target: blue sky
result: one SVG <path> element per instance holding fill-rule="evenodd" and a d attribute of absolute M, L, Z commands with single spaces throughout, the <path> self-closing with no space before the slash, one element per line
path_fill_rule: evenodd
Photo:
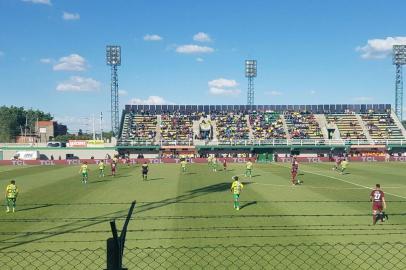
<path fill-rule="evenodd" d="M 246 104 L 246 82 L 244 75 L 244 59 L 258 60 L 258 76 L 255 81 L 255 104 L 394 103 L 394 71 L 390 53 L 392 44 L 406 44 L 406 23 L 404 19 L 405 1 L 347 0 L 334 1 L 316 0 L 299 1 L 241 0 L 206 1 L 166 0 L 109 1 L 57 0 L 0 0 L 0 73 L 1 105 L 12 105 L 36 108 L 50 112 L 72 130 L 79 128 L 89 129 L 89 116 L 103 112 L 106 118 L 104 130 L 109 128 L 110 88 L 110 71 L 105 62 L 105 45 L 118 44 L 122 46 L 122 65 L 119 69 L 120 107 L 130 103 L 221 104 Z"/>

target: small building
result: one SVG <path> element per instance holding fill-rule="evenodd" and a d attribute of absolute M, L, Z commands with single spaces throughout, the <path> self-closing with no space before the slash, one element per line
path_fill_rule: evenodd
<path fill-rule="evenodd" d="M 36 130 L 38 135 L 39 141 L 40 142 L 47 142 L 51 140 L 55 137 L 61 135 L 66 135 L 67 133 L 67 126 L 65 125 L 59 124 L 55 121 L 38 121 L 36 124 Z"/>

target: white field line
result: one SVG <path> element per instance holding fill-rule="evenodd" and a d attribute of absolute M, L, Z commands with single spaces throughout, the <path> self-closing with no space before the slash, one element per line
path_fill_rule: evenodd
<path fill-rule="evenodd" d="M 299 170 L 301 171 L 312 174 L 333 179 L 340 181 L 356 186 L 360 187 L 365 189 L 372 190 L 373 188 L 362 185 L 346 180 L 335 177 L 317 173 L 314 172 L 301 169 Z M 391 193 L 387 192 L 384 193 L 395 197 L 406 199 L 406 197 Z M 285 167 L 287 166 L 280 165 L 278 164 L 280 166 Z"/>
<path fill-rule="evenodd" d="M 303 187 L 313 189 L 318 189 L 337 190 L 362 190 L 366 188 L 364 187 L 360 187 L 348 188 L 342 187 L 344 188 L 326 187 L 310 186 L 306 185 Z M 280 185 L 265 183 L 253 182 L 253 184 L 269 186 L 282 187 L 296 188 L 294 186 L 290 185 Z M 406 187 L 385 187 L 385 189 L 393 189 L 406 188 Z M 385 193 L 387 193 L 386 191 Z"/>

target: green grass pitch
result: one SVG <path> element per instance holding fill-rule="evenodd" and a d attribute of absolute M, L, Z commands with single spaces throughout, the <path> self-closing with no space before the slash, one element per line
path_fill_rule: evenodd
<path fill-rule="evenodd" d="M 105 248 L 105 240 L 111 236 L 109 221 L 115 218 L 120 229 L 132 200 L 136 200 L 137 204 L 127 231 L 126 247 L 202 247 L 222 245 L 242 245 L 383 242 L 396 242 L 402 240 L 406 231 L 406 218 L 404 211 L 406 204 L 406 165 L 401 163 L 349 163 L 347 174 L 341 175 L 332 170 L 333 164 L 300 164 L 298 177 L 305 184 L 293 187 L 290 183 L 290 169 L 288 164 L 254 164 L 252 180 L 243 177 L 245 165 L 241 164 L 229 164 L 227 171 L 212 172 L 207 164 L 188 164 L 187 173 L 182 173 L 179 164 L 166 164 L 150 165 L 149 181 L 142 181 L 140 166 L 120 166 L 116 177 L 111 177 L 108 169 L 105 178 L 99 178 L 96 166 L 90 166 L 90 178 L 88 184 L 82 184 L 79 167 L 55 166 L 0 167 L 0 181 L 3 191 L 11 179 L 15 179 L 20 192 L 17 203 L 17 212 L 7 214 L 4 207 L 0 213 L 0 252 L 97 248 Z M 368 190 L 379 182 L 385 192 L 389 221 L 372 227 L 371 208 Z M 229 189 L 232 175 L 240 175 L 245 186 L 241 196 L 241 211 L 233 210 L 232 195 Z"/>

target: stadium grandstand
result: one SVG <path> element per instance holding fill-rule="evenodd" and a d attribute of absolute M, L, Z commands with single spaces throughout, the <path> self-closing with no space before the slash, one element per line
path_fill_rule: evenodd
<path fill-rule="evenodd" d="M 316 153 L 325 148 L 325 152 L 342 149 L 348 151 L 349 147 L 359 146 L 359 147 L 375 149 L 382 147 L 388 150 L 404 147 L 406 136 L 406 131 L 389 104 L 334 104 L 330 105 L 126 105 L 122 115 L 120 134 L 117 145 L 120 152 L 140 149 L 154 151 L 161 149 L 180 149 L 197 152 L 230 149 L 238 150 L 246 147 L 252 152 L 272 152 L 276 149 L 291 151 L 295 149 L 318 149 Z"/>

